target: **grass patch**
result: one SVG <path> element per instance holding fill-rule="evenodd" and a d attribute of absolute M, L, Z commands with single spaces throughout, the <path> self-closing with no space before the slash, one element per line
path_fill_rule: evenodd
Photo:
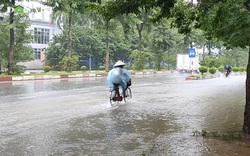
<path fill-rule="evenodd" d="M 189 76 L 191 77 L 189 78 L 193 78 L 198 79 L 202 76 L 199 74 L 194 74 Z"/>

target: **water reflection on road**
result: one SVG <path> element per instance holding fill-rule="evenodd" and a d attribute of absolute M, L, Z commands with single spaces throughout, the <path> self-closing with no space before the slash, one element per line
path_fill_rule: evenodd
<path fill-rule="evenodd" d="M 133 98 L 131 102 L 127 104 L 122 103 L 114 107 L 110 107 L 107 101 L 107 96 L 103 88 L 106 81 L 102 79 L 83 81 L 67 81 L 69 82 L 61 85 L 61 90 L 67 89 L 68 91 L 58 92 L 68 97 L 56 95 L 57 91 L 52 95 L 57 97 L 52 100 L 39 99 L 39 101 L 32 99 L 14 100 L 15 105 L 9 104 L 8 110 L 3 111 L 4 106 L 0 105 L 0 117 L 1 121 L 0 126 L 0 148 L 0 153 L 7 155 L 84 155 L 122 155 L 126 156 L 135 155 L 160 155 L 183 156 L 224 155 L 228 156 L 233 155 L 238 155 L 245 156 L 250 155 L 250 146 L 248 142 L 236 141 L 226 141 L 215 139 L 205 139 L 199 136 L 195 137 L 191 133 L 196 130 L 218 131 L 223 133 L 230 132 L 241 131 L 245 101 L 245 76 L 232 76 L 227 79 L 221 77 L 207 80 L 191 81 L 183 81 L 183 77 L 176 75 L 176 79 L 170 77 L 171 76 L 158 76 L 140 77 L 134 78 L 132 89 L 133 93 Z M 89 92 L 83 92 L 87 87 Z M 26 105 L 27 110 L 22 109 Z M 2 93 L 3 98 L 5 98 L 4 93 Z M 92 88 L 92 84 L 97 84 L 93 87 Z M 65 100 L 71 97 L 71 100 Z"/>
<path fill-rule="evenodd" d="M 0 83 L 0 96 L 15 95 L 22 94 L 26 94 L 39 92 L 54 91 L 64 90 L 77 89 L 102 86 L 106 88 L 106 78 L 104 77 L 92 77 L 88 78 L 79 78 L 61 79 L 47 80 L 25 81 L 18 81 L 6 82 Z M 138 84 L 155 82 L 159 81 L 180 80 L 184 80 L 184 79 L 187 74 L 183 73 L 177 73 L 173 74 L 151 75 L 135 75 L 131 78 L 133 78 L 133 83 Z"/>

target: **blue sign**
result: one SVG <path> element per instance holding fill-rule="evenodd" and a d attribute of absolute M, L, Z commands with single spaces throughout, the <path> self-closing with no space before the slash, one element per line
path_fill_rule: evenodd
<path fill-rule="evenodd" d="M 196 52 L 194 48 L 190 48 L 188 49 L 189 57 L 190 58 L 195 58 L 196 56 Z"/>

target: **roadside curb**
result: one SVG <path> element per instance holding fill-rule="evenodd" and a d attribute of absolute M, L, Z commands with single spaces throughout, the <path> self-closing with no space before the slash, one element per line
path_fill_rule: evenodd
<path fill-rule="evenodd" d="M 74 78 L 78 78 L 95 77 L 100 77 L 108 75 L 106 74 L 88 74 L 90 75 L 82 74 L 74 74 L 70 75 L 52 75 L 36 76 L 21 76 L 5 77 L 0 77 L 0 82 L 5 81 L 19 81 L 36 80 L 42 80 L 57 79 L 61 79 Z"/>
<path fill-rule="evenodd" d="M 19 81 L 36 80 L 41 80 L 58 79 L 76 78 L 100 77 L 106 77 L 107 75 L 107 73 L 101 74 L 96 74 L 92 73 L 88 74 L 84 73 L 86 74 L 78 74 L 60 75 L 52 75 L 34 76 L 12 76 L 14 77 L 8 76 L 4 77 L 0 77 L 0 82 L 9 81 Z M 148 75 L 157 74 L 161 74 L 172 73 L 169 71 L 161 71 L 157 72 L 153 71 L 155 72 L 145 72 L 131 73 L 131 75 Z"/>

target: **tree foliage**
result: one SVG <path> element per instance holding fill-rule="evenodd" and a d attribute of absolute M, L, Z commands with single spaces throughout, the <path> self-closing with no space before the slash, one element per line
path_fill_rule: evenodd
<path fill-rule="evenodd" d="M 133 66 L 132 66 L 135 70 L 139 71 L 144 69 L 146 65 L 146 64 L 153 55 L 151 52 L 148 52 L 140 51 L 136 49 L 137 50 L 133 50 L 131 54 L 130 58 L 133 64 Z M 139 53 L 141 55 L 141 59 L 142 60 L 138 61 L 138 57 Z"/>
<path fill-rule="evenodd" d="M 67 46 L 67 41 L 65 39 L 67 36 L 67 34 L 62 34 L 54 36 L 52 42 L 49 43 L 49 46 L 46 51 L 46 60 L 48 65 L 53 66 L 57 66 L 62 59 L 66 56 L 67 56 L 67 50 L 66 52 Z"/>
<path fill-rule="evenodd" d="M 206 35 L 223 41 L 227 45 L 233 47 L 245 47 L 249 45 L 250 31 L 249 27 L 250 25 L 250 11 L 246 9 L 247 5 L 245 0 L 231 0 L 221 1 L 221 3 L 216 0 L 210 1 L 210 3 L 206 0 L 201 0 L 198 6 L 198 10 L 197 19 L 198 22 L 197 27 L 198 27 L 205 31 Z"/>
<path fill-rule="evenodd" d="M 52 19 L 58 18 L 62 18 L 61 20 L 65 19 L 63 20 L 65 21 L 63 22 L 68 24 L 68 35 L 67 39 L 68 39 L 67 47 L 68 57 L 71 57 L 73 52 L 72 51 L 72 26 L 74 17 L 75 17 L 80 13 L 76 10 L 79 8 L 83 6 L 84 5 L 84 1 L 82 2 L 77 2 L 73 0 L 72 1 L 64 0 L 50 0 L 43 3 L 44 4 L 48 6 L 52 7 L 53 11 L 52 15 Z"/>
<path fill-rule="evenodd" d="M 161 70 L 161 65 L 164 64 L 165 64 L 165 62 L 169 63 L 171 49 L 176 46 L 177 36 L 178 38 L 177 32 L 173 31 L 173 28 L 171 31 L 169 21 L 165 20 L 160 22 L 159 21 L 158 25 L 154 27 L 154 30 L 152 34 L 152 45 L 151 50 L 154 55 L 153 59 L 155 63 L 155 69 L 160 70 Z"/>
<path fill-rule="evenodd" d="M 154 8 L 160 8 L 158 13 L 157 14 L 154 18 L 156 20 L 158 20 L 164 17 L 168 17 L 170 15 L 170 11 L 171 9 L 174 5 L 176 1 L 177 0 L 136 0 L 138 1 L 130 0 L 125 0 L 127 1 L 121 0 L 115 0 L 110 4 L 111 8 L 110 10 L 111 14 L 115 15 L 124 14 L 128 15 L 128 14 L 132 13 L 137 14 L 141 14 L 143 10 L 148 11 Z"/>

